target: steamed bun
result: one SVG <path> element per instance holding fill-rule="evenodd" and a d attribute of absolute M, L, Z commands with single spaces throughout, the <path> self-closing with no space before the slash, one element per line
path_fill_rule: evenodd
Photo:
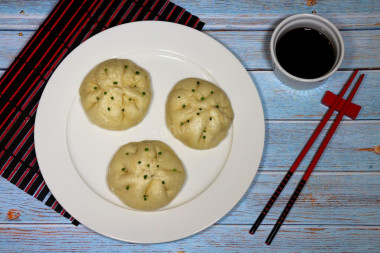
<path fill-rule="evenodd" d="M 186 145 L 195 149 L 209 149 L 218 145 L 225 137 L 232 122 L 234 115 L 229 99 L 223 90 L 212 83 L 207 81 L 195 78 L 189 78 L 179 81 L 173 88 L 168 97 L 166 105 L 166 122 L 172 134 Z"/>
<path fill-rule="evenodd" d="M 180 160 L 171 148 L 161 141 L 144 141 L 140 142 L 132 142 L 120 147 L 114 156 L 109 167 L 107 179 L 110 189 L 127 205 L 133 208 L 144 210 L 154 210 L 162 207 L 166 205 L 175 197 L 182 187 L 185 179 L 185 170 Z"/>
<path fill-rule="evenodd" d="M 84 79 L 79 90 L 82 105 L 90 121 L 103 128 L 111 130 L 125 130 L 139 123 L 144 117 L 147 111 L 151 99 L 150 78 L 148 72 L 129 60 L 125 59 L 110 59 L 101 63 L 91 70 Z"/>

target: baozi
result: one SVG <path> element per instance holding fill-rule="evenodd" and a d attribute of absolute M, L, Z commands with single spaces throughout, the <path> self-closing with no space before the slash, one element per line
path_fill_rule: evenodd
<path fill-rule="evenodd" d="M 195 149 L 209 149 L 218 145 L 225 137 L 232 122 L 234 115 L 231 104 L 227 96 L 223 90 L 210 82 L 196 78 L 188 78 L 180 81 L 174 86 L 168 96 L 166 106 L 166 119 L 167 125 L 172 134 L 186 145 Z"/>
<path fill-rule="evenodd" d="M 101 63 L 91 70 L 84 79 L 79 90 L 81 102 L 86 113 L 91 122 L 103 128 L 111 130 L 125 130 L 139 123 L 144 117 L 148 109 L 150 103 L 151 97 L 150 78 L 148 72 L 129 60 L 125 59 L 110 59 Z"/>
<path fill-rule="evenodd" d="M 172 149 L 166 144 L 160 141 L 153 141 L 132 142 L 122 146 L 116 153 L 110 163 L 107 178 L 108 184 L 111 190 L 128 206 L 136 209 L 145 210 L 154 210 L 162 207 L 168 204 L 177 194 L 182 188 L 186 175 L 184 168 L 180 160 Z"/>

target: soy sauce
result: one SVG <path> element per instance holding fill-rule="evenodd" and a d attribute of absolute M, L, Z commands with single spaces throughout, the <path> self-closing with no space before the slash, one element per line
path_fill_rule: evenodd
<path fill-rule="evenodd" d="M 281 66 L 289 73 L 297 77 L 308 79 L 312 79 L 320 77 L 324 75 L 332 69 L 335 61 L 335 55 L 333 47 L 329 39 L 323 33 L 311 28 L 303 27 L 301 28 L 296 28 L 285 33 L 278 41 L 276 47 L 276 52 L 277 58 Z"/>

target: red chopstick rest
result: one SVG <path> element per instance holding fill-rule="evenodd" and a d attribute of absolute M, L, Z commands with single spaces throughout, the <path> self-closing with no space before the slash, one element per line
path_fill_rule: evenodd
<path fill-rule="evenodd" d="M 350 103 L 346 112 L 345 115 L 346 116 L 354 120 L 355 120 L 359 113 L 361 109 L 361 106 L 358 105 L 353 103 Z M 333 93 L 329 91 L 327 91 L 321 102 L 324 105 L 330 107 L 333 105 L 338 96 Z M 339 102 L 335 110 L 339 112 L 342 110 L 344 103 L 345 105 L 346 100 L 342 98 Z"/>

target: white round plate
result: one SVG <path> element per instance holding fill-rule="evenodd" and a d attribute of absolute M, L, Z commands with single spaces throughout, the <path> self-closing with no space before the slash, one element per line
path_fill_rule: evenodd
<path fill-rule="evenodd" d="M 213 224 L 231 210 L 242 197 L 250 185 L 257 171 L 263 151 L 265 132 L 263 111 L 260 99 L 253 82 L 244 67 L 226 48 L 206 34 L 185 26 L 167 22 L 151 21 L 143 21 L 118 26 L 97 34 L 83 43 L 70 53 L 58 67 L 51 77 L 40 100 L 35 123 L 35 146 L 40 169 L 47 184 L 52 193 L 61 205 L 82 224 L 101 234 L 124 241 L 142 243 L 157 243 L 177 240 L 191 235 Z M 106 182 L 108 165 L 113 155 L 120 146 L 130 142 L 144 140 L 161 140 L 173 148 L 185 166 L 187 178 L 181 191 L 169 205 L 155 211 L 146 212 L 132 209 L 122 203 L 109 189 Z M 126 58 L 131 59 L 150 73 L 153 97 L 147 114 L 141 123 L 125 131 L 111 131 L 99 128 L 89 122 L 80 103 L 79 88 L 84 77 L 96 64 L 111 58 Z M 198 77 L 213 82 L 222 88 L 230 98 L 235 115 L 233 123 L 226 138 L 215 148 L 208 150 L 195 150 L 187 147 L 172 136 L 165 124 L 165 106 L 167 95 L 176 82 L 186 77 Z"/>

